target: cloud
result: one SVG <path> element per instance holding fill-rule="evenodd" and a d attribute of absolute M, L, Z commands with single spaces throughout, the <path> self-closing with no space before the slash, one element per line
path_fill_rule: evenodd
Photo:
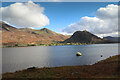
<path fill-rule="evenodd" d="M 98 35 L 99 37 L 103 37 L 110 36 L 119 37 L 118 33 L 119 35 L 120 33 L 120 32 L 112 32 L 114 33 L 102 34 L 95 34 Z"/>
<path fill-rule="evenodd" d="M 31 1 L 26 2 L 28 3 L 16 3 L 9 5 L 11 6 L 3 7 L 1 8 L 2 18 L 2 20 L 7 22 L 13 25 L 20 27 L 42 27 L 48 25 L 49 25 L 49 21 L 48 17 L 44 14 L 44 7 L 39 6 L 41 5 L 36 4 Z"/>
<path fill-rule="evenodd" d="M 90 17 L 86 16 L 81 18 L 80 21 L 77 22 L 69 25 L 62 30 L 64 32 L 70 33 L 74 33 L 75 31 L 82 30 L 87 30 L 95 34 L 100 35 L 104 34 L 104 35 L 106 34 L 107 35 L 111 34 L 109 35 L 117 35 L 115 36 L 119 35 L 117 34 L 116 33 L 118 32 L 118 5 L 110 4 L 108 6 L 100 8 L 97 10 L 96 15 L 95 17 Z"/>

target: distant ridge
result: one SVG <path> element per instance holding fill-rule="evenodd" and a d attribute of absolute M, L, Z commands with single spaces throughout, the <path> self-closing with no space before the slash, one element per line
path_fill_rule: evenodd
<path fill-rule="evenodd" d="M 39 31 L 43 31 L 43 32 L 51 34 L 52 33 L 54 32 L 46 28 L 42 28 L 44 29 L 40 29 Z"/>
<path fill-rule="evenodd" d="M 45 34 L 58 35 L 58 33 L 52 31 L 46 28 L 42 28 L 44 29 L 36 30 L 34 31 L 38 32 L 37 31 Z"/>
<path fill-rule="evenodd" d="M 101 39 L 102 38 L 98 37 L 95 35 L 85 30 L 83 31 L 77 31 L 69 38 L 62 42 L 65 43 L 112 43 L 113 41 Z"/>
<path fill-rule="evenodd" d="M 117 37 L 107 36 L 102 38 L 105 39 L 113 41 L 120 42 L 120 37 Z"/>

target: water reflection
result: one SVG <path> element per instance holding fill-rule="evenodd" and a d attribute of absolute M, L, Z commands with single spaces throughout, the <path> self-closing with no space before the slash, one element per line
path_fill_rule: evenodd
<path fill-rule="evenodd" d="M 17 70 L 20 70 L 25 69 L 32 66 L 41 67 L 48 67 L 63 66 L 80 65 L 88 65 L 93 64 L 99 61 L 109 57 L 110 56 L 117 55 L 118 53 L 118 45 L 116 44 L 96 44 L 94 45 L 79 45 L 73 46 L 75 45 L 69 46 L 44 46 L 32 47 L 14 48 L 4 48 L 3 51 L 3 72 L 13 72 Z M 78 51 L 84 54 L 83 55 L 78 57 L 77 55 L 76 57 L 76 52 L 78 52 Z M 101 55 L 102 53 L 103 57 L 101 57 Z"/>

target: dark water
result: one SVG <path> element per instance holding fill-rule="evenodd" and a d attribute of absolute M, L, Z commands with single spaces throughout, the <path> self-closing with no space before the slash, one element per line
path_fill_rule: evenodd
<path fill-rule="evenodd" d="M 92 45 L 78 45 L 60 46 L 39 46 L 31 47 L 13 48 L 3 48 L 3 73 L 8 72 L 12 72 L 25 69 L 33 66 L 38 67 L 48 67 L 63 66 L 80 65 L 90 65 L 95 63 L 99 61 L 107 58 L 111 56 L 119 54 L 118 53 L 118 44 L 96 44 Z M 84 55 L 78 57 L 77 55 L 76 57 L 76 52 L 80 52 Z M 100 56 L 103 55 L 103 57 Z"/>

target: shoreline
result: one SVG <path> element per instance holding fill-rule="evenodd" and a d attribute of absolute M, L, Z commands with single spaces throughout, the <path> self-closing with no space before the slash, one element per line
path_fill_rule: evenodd
<path fill-rule="evenodd" d="M 104 60 L 102 60 L 92 65 L 84 65 L 74 66 L 70 66 L 54 67 L 48 67 L 40 68 L 34 67 L 34 66 L 24 70 L 8 73 L 4 73 L 3 76 L 3 80 L 5 79 L 6 80 L 5 78 L 94 78 L 98 77 L 105 78 L 120 78 L 120 72 L 118 71 L 117 71 L 119 66 L 118 62 L 120 62 L 120 54 L 118 55 L 116 55 L 108 58 Z"/>
<path fill-rule="evenodd" d="M 2 48 L 22 48 L 27 47 L 32 47 L 45 46 L 63 46 L 67 45 L 65 46 L 72 45 L 94 45 L 95 43 L 93 44 L 88 43 L 90 44 L 83 43 L 75 44 L 70 43 L 72 44 L 59 44 L 53 45 L 49 44 L 37 45 L 38 44 L 30 45 L 28 46 L 28 44 L 24 44 L 27 46 L 21 46 L 10 45 L 11 46 L 9 47 L 9 45 L 5 46 L 0 47 Z M 118 43 L 96 43 L 97 44 L 120 44 Z"/>
<path fill-rule="evenodd" d="M 1 47 L 3 48 L 16 48 L 25 47 L 29 47 L 42 46 L 62 46 L 69 45 L 73 45 L 71 44 L 58 44 L 54 45 L 50 44 L 36 45 L 37 44 L 27 46 L 29 44 L 25 44 L 26 46 L 18 46 L 10 45 L 10 47 L 9 46 L 9 45 Z M 73 44 L 76 45 L 93 45 L 91 44 L 85 44 L 79 43 L 81 44 Z"/>

